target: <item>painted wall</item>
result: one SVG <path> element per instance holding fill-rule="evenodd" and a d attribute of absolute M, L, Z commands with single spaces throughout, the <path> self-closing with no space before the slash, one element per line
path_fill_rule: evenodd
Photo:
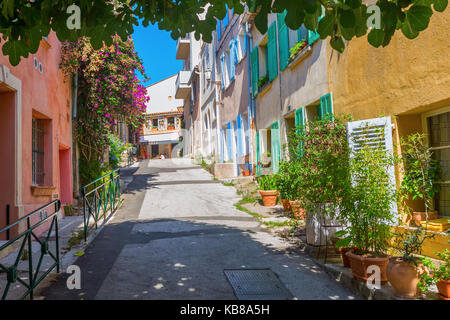
<path fill-rule="evenodd" d="M 61 44 L 54 33 L 50 33 L 48 40 L 42 40 L 41 46 L 36 54 L 30 55 L 28 59 L 23 59 L 19 65 L 14 67 L 9 64 L 8 57 L 0 55 L 0 65 L 4 65 L 9 68 L 12 75 L 20 80 L 22 85 L 22 100 L 21 104 L 22 112 L 21 127 L 22 139 L 20 147 L 22 152 L 22 191 L 22 203 L 16 204 L 19 208 L 23 204 L 23 209 L 20 215 L 26 214 L 53 200 L 60 197 L 60 175 L 59 152 L 61 148 L 66 149 L 72 147 L 71 132 L 71 110 L 70 79 L 65 80 L 63 74 L 59 69 Z M 43 196 L 38 196 L 32 186 L 32 114 L 44 119 L 49 123 L 47 129 L 48 141 L 46 151 L 51 152 L 49 161 L 46 165 L 46 187 L 53 188 L 51 194 Z M 69 170 L 68 177 L 65 177 L 64 183 L 69 185 L 70 195 L 66 203 L 72 203 L 72 161 L 68 161 Z M 42 74 L 34 65 L 34 58 L 42 64 L 43 70 Z M 13 181 L 9 184 L 1 184 L 0 188 L 7 189 L 13 185 Z M 9 137 L 14 142 L 14 135 Z M 6 192 L 0 189 L 0 193 Z M 14 161 L 12 157 L 8 160 Z"/>
<path fill-rule="evenodd" d="M 428 28 L 424 31 L 414 40 L 408 40 L 398 31 L 386 48 L 375 48 L 369 45 L 366 37 L 352 40 L 344 53 L 340 54 L 329 47 L 328 52 L 330 89 L 333 93 L 335 111 L 353 114 L 356 118 L 363 119 L 377 117 L 381 115 L 396 115 L 406 113 L 417 113 L 422 111 L 449 105 L 450 99 L 450 60 L 448 56 L 450 49 L 450 30 L 448 23 L 450 16 L 450 10 L 433 14 Z"/>

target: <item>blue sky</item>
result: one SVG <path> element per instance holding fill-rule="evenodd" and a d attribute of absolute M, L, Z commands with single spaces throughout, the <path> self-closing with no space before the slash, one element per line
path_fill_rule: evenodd
<path fill-rule="evenodd" d="M 179 72 L 182 67 L 182 60 L 176 60 L 176 41 L 172 39 L 169 32 L 163 30 L 159 30 L 157 25 L 150 25 L 147 27 L 139 26 L 134 29 L 133 39 L 135 44 L 136 51 L 138 52 L 139 57 L 143 60 L 146 73 L 151 79 L 143 84 L 147 86 L 169 77 Z"/>

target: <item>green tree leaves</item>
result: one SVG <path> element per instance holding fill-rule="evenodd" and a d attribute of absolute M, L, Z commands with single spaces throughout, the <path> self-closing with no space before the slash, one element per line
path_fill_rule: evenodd
<path fill-rule="evenodd" d="M 113 3 L 104 1 L 72 0 L 36 0 L 32 2 L 25 0 L 1 0 L 0 5 L 0 31 L 5 42 L 3 53 L 9 56 L 12 64 L 16 65 L 22 57 L 27 57 L 29 53 L 36 52 L 40 37 L 49 35 L 50 29 L 56 32 L 59 40 L 75 41 L 82 36 L 90 37 L 94 48 L 100 48 L 103 43 L 111 44 L 111 36 L 117 34 L 124 40 L 133 33 L 133 28 L 141 21 L 144 26 L 157 23 L 160 29 L 169 31 L 174 39 L 191 32 L 195 32 L 195 38 L 210 42 L 218 20 L 222 20 L 226 14 L 226 5 L 237 14 L 244 13 L 244 4 L 251 13 L 255 13 L 255 26 L 262 33 L 268 32 L 268 14 L 287 11 L 285 22 L 290 29 L 297 30 L 303 23 L 308 30 L 317 30 L 322 39 L 330 38 L 331 46 L 342 53 L 344 41 L 367 35 L 367 6 L 360 0 L 219 0 L 212 1 L 200 0 L 151 0 L 117 0 Z M 411 39 L 417 37 L 419 33 L 427 28 L 433 11 L 441 12 L 445 10 L 449 0 L 378 0 L 376 4 L 381 8 L 381 29 L 371 30 L 368 37 L 368 42 L 377 47 L 388 45 L 395 31 L 400 29 L 405 36 Z M 73 4 L 79 5 L 81 12 L 81 30 L 68 30 L 67 21 L 70 15 L 66 13 L 67 7 Z"/>

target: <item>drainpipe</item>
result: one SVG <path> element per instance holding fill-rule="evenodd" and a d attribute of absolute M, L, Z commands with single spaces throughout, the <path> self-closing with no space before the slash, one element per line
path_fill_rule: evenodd
<path fill-rule="evenodd" d="M 252 164 L 250 169 L 251 173 L 255 173 L 255 157 L 256 147 L 255 143 L 256 121 L 255 122 L 256 116 L 256 109 L 254 97 L 253 92 L 252 80 L 251 59 L 251 55 L 252 41 L 253 37 L 249 31 L 250 27 L 247 21 L 245 24 L 245 33 L 247 37 L 247 43 L 246 41 L 247 51 L 247 57 L 248 77 L 249 95 L 250 109 L 252 112 L 252 118 L 251 139 L 252 151 L 251 164 Z"/>

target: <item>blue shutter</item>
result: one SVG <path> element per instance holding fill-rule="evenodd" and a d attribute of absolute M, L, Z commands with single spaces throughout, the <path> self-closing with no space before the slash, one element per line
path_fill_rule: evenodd
<path fill-rule="evenodd" d="M 252 50 L 251 55 L 251 71 L 252 75 L 251 77 L 252 81 L 252 85 L 253 95 L 255 98 L 258 93 L 259 67 L 259 63 L 258 48 L 257 46 Z"/>
<path fill-rule="evenodd" d="M 228 122 L 227 127 L 227 142 L 228 156 L 229 160 L 231 160 L 233 159 L 232 152 L 232 140 L 233 142 L 232 127 L 231 122 Z"/>
<path fill-rule="evenodd" d="M 244 155 L 243 152 L 242 139 L 243 141 L 242 128 L 242 116 L 239 114 L 236 121 L 237 125 L 237 145 L 238 157 L 240 157 Z"/>
<path fill-rule="evenodd" d="M 237 36 L 236 38 L 231 41 L 234 41 L 234 48 L 233 52 L 235 64 L 236 66 L 239 62 L 239 40 Z"/>
<path fill-rule="evenodd" d="M 267 33 L 268 33 L 267 55 L 268 59 L 268 64 L 267 62 L 268 69 L 269 81 L 272 81 L 277 77 L 278 73 L 278 62 L 277 43 L 276 22 L 273 22 L 269 28 Z"/>
<path fill-rule="evenodd" d="M 271 125 L 271 148 L 272 156 L 273 172 L 274 174 L 278 173 L 279 169 L 279 165 L 281 158 L 281 142 L 280 135 L 279 122 L 276 122 Z"/>
<path fill-rule="evenodd" d="M 219 20 L 217 20 L 217 25 L 216 27 L 218 40 L 220 40 L 221 36 L 221 21 Z"/>
<path fill-rule="evenodd" d="M 223 163 L 224 161 L 224 134 L 223 129 L 220 129 L 220 152 L 219 150 L 220 163 Z"/>
<path fill-rule="evenodd" d="M 289 51 L 289 30 L 286 24 L 285 23 L 285 19 L 287 12 L 286 10 L 284 13 L 281 13 L 277 15 L 278 23 L 278 34 L 279 48 L 280 70 L 284 70 L 287 66 L 289 63 L 290 52 Z"/>
<path fill-rule="evenodd" d="M 229 11 L 227 3 L 225 6 L 226 6 L 226 12 L 227 10 L 225 18 L 223 20 L 223 30 L 225 31 L 229 23 Z"/>
<path fill-rule="evenodd" d="M 235 61 L 237 60 L 235 57 L 234 51 L 235 44 L 234 39 L 232 39 L 229 44 L 230 52 L 230 81 L 233 81 L 235 78 L 235 67 L 237 62 Z"/>
<path fill-rule="evenodd" d="M 222 81 L 221 86 L 223 91 L 225 87 L 225 72 L 224 74 L 225 62 L 224 64 L 225 56 L 223 52 L 220 58 L 221 66 L 221 83 Z"/>

